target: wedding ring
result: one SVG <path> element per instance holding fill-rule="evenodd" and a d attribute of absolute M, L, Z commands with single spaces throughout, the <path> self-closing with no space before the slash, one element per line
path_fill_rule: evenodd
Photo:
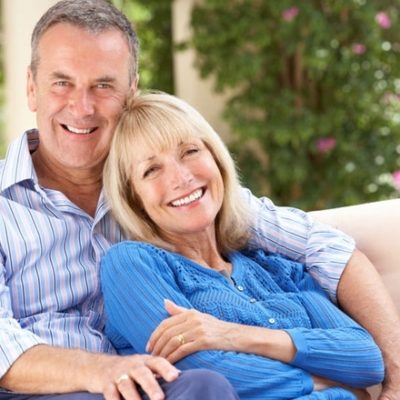
<path fill-rule="evenodd" d="M 130 379 L 128 375 L 129 374 L 123 374 L 116 380 L 116 384 L 118 385 L 124 381 L 125 381 Z"/>
<path fill-rule="evenodd" d="M 180 334 L 176 336 L 177 339 L 180 345 L 184 345 L 185 343 L 185 336 L 184 338 L 183 334 Z"/>

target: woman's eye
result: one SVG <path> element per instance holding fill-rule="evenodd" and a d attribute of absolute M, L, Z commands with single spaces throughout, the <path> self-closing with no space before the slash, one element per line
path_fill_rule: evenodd
<path fill-rule="evenodd" d="M 186 149 L 184 153 L 184 155 L 191 155 L 199 152 L 199 149 L 197 148 L 193 148 L 195 147 L 187 149 Z"/>
<path fill-rule="evenodd" d="M 153 174 L 157 171 L 158 167 L 154 166 L 155 167 L 151 167 L 147 169 L 146 169 L 143 175 L 144 179 L 145 178 L 152 175 Z"/>

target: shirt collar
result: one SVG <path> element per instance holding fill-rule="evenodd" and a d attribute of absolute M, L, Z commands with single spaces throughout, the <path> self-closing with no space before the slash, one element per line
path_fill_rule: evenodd
<path fill-rule="evenodd" d="M 37 149 L 39 142 L 38 132 L 35 128 L 27 131 L 11 143 L 8 148 L 5 159 L 3 161 L 3 167 L 0 173 L 0 190 L 1 192 L 14 185 L 26 181 L 30 181 L 34 184 L 38 183 L 37 176 L 32 162 L 31 153 Z"/>

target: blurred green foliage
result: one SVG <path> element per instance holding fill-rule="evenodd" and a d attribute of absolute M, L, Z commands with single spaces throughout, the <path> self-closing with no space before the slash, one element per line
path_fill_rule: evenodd
<path fill-rule="evenodd" d="M 112 3 L 125 13 L 133 23 L 138 34 L 140 42 L 140 57 L 139 59 L 140 79 L 139 83 L 141 88 L 162 90 L 170 93 L 174 92 L 173 71 L 172 30 L 172 23 L 171 12 L 172 2 L 169 0 L 112 0 Z"/>
<path fill-rule="evenodd" d="M 225 116 L 234 134 L 232 149 L 236 156 L 244 182 L 257 194 L 267 194 L 278 203 L 295 205 L 308 210 L 353 204 L 398 196 L 400 161 L 400 37 L 399 2 L 386 0 L 310 0 L 301 2 L 258 0 L 230 0 L 228 8 L 225 0 L 204 0 L 195 7 L 192 15 L 193 39 L 190 44 L 198 51 L 197 64 L 203 76 L 213 75 L 216 79 L 216 90 L 221 91 L 228 89 L 234 93 L 226 105 Z"/>

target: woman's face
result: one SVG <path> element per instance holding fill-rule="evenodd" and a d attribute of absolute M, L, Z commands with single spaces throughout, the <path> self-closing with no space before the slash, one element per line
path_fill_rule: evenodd
<path fill-rule="evenodd" d="M 147 214 L 160 229 L 167 238 L 181 240 L 182 235 L 198 234 L 214 227 L 215 218 L 221 207 L 224 193 L 224 185 L 220 171 L 211 153 L 200 139 L 193 138 L 186 142 L 178 144 L 169 149 L 159 152 L 152 149 L 146 144 L 136 146 L 132 168 L 131 180 Z"/>

